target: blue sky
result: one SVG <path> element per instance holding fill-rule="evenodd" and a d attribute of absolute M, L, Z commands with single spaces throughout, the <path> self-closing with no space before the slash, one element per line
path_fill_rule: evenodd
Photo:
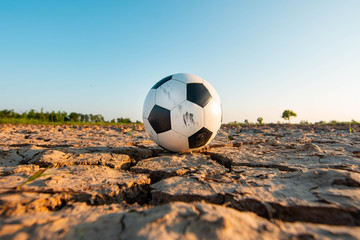
<path fill-rule="evenodd" d="M 85 113 L 100 113 L 108 120 L 118 117 L 129 117 L 133 120 L 141 120 L 142 105 L 148 90 L 159 80 L 168 75 L 181 72 L 191 73 L 201 76 L 213 85 L 221 97 L 224 111 L 224 122 L 249 120 L 254 123 L 260 115 L 267 122 L 283 121 L 281 115 L 284 109 L 291 109 L 299 115 L 294 121 L 306 120 L 311 122 L 337 120 L 341 121 L 360 120 L 360 1 L 237 1 L 181 0 L 147 1 L 143 0 L 115 1 L 27 1 L 1 0 L 0 8 L 0 109 L 13 109 L 19 113 L 32 109 L 49 111 L 56 110 Z"/>

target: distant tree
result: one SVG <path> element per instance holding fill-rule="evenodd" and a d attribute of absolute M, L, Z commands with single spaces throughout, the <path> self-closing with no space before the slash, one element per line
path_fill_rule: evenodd
<path fill-rule="evenodd" d="M 90 122 L 94 122 L 94 115 L 93 114 L 89 114 L 89 120 Z"/>
<path fill-rule="evenodd" d="M 27 113 L 26 118 L 29 119 L 35 119 L 35 117 L 36 113 L 34 109 L 32 109 Z"/>
<path fill-rule="evenodd" d="M 130 124 L 131 122 L 130 118 L 124 118 L 120 117 L 122 118 L 117 118 L 117 123 L 119 123 Z"/>
<path fill-rule="evenodd" d="M 71 112 L 69 115 L 69 120 L 73 122 L 79 122 L 80 118 L 79 120 L 80 114 L 75 112 Z"/>
<path fill-rule="evenodd" d="M 104 117 L 100 114 L 95 114 L 97 115 L 93 115 L 93 122 L 98 123 L 105 122 Z"/>
<path fill-rule="evenodd" d="M 263 118 L 262 117 L 258 117 L 257 120 L 258 123 L 261 124 L 263 123 Z"/>
<path fill-rule="evenodd" d="M 84 115 L 84 120 L 85 122 L 89 122 L 90 120 L 89 115 L 87 114 Z"/>
<path fill-rule="evenodd" d="M 104 116 L 103 116 L 100 114 L 98 114 L 100 121 L 101 122 L 105 122 Z"/>
<path fill-rule="evenodd" d="M 284 120 L 288 120 L 290 124 L 290 118 L 293 117 L 297 117 L 297 114 L 291 110 L 285 110 L 282 115 L 282 117 Z"/>
<path fill-rule="evenodd" d="M 47 120 L 46 115 L 47 114 L 43 112 L 43 108 L 42 108 L 40 113 L 38 113 L 40 121 L 41 120 L 42 121 L 46 121 Z"/>
<path fill-rule="evenodd" d="M 60 113 L 60 112 L 61 111 L 57 112 L 61 114 L 60 115 L 60 118 L 58 118 L 62 120 L 60 121 L 64 121 L 62 122 L 67 121 L 69 120 L 69 118 L 67 112 L 64 111 Z"/>
<path fill-rule="evenodd" d="M 13 110 L 9 110 L 5 109 L 1 111 L 0 112 L 0 118 L 11 118 L 11 117 Z"/>
<path fill-rule="evenodd" d="M 55 122 L 59 119 L 55 118 L 57 117 L 55 112 L 53 110 L 49 115 L 49 121 L 54 122 Z"/>
<path fill-rule="evenodd" d="M 34 119 L 36 119 L 40 120 L 41 118 L 41 113 L 37 112 L 35 112 Z"/>
<path fill-rule="evenodd" d="M 84 114 L 80 114 L 80 120 L 81 122 L 85 122 L 85 115 Z"/>
<path fill-rule="evenodd" d="M 99 116 L 97 115 L 93 115 L 93 119 L 92 117 L 93 120 L 92 121 L 96 123 L 100 122 Z"/>
<path fill-rule="evenodd" d="M 22 115 L 18 113 L 14 112 L 12 117 L 14 118 L 18 118 L 16 119 L 22 118 Z"/>
<path fill-rule="evenodd" d="M 249 124 L 249 123 L 248 119 L 245 119 L 244 122 L 245 124 Z"/>

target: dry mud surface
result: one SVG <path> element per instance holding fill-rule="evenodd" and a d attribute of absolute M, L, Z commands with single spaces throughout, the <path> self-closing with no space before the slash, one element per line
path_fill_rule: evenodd
<path fill-rule="evenodd" d="M 210 146 L 200 151 L 177 154 L 164 151 L 151 141 L 141 125 L 135 126 L 132 131 L 130 126 L 70 126 L 0 125 L 0 239 L 303 239 L 360 239 L 360 126 L 353 126 L 351 135 L 347 125 L 330 126 L 326 125 L 312 126 L 269 125 L 259 126 L 223 126 Z M 22 185 L 31 176 L 41 169 L 44 175 Z"/>

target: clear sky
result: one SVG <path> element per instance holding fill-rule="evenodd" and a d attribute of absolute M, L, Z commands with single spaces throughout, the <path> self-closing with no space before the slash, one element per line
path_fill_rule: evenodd
<path fill-rule="evenodd" d="M 101 114 L 108 120 L 118 117 L 130 117 L 133 121 L 141 119 L 143 102 L 148 91 L 158 80 L 170 74 L 184 72 L 201 76 L 213 85 L 221 97 L 224 113 L 224 122 L 248 120 L 253 123 L 260 116 L 267 122 L 283 121 L 281 114 L 286 109 L 291 109 L 299 115 L 294 121 L 307 120 L 311 122 L 323 120 L 360 121 L 360 1 L 356 0 L 260 1 L 163 0 L 143 1 L 138 0 L 108 1 L 0 0 L 0 109 L 13 109 L 18 112 L 31 110 L 59 111 Z"/>

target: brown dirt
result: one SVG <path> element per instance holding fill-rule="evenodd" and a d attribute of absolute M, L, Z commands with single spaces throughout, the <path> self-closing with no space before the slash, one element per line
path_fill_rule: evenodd
<path fill-rule="evenodd" d="M 176 154 L 163 150 L 151 141 L 141 125 L 137 125 L 132 132 L 130 126 L 82 126 L 0 125 L 0 239 L 100 239 L 204 239 L 360 239 L 360 126 L 353 126 L 351 135 L 347 125 L 301 125 L 223 126 L 211 145 L 201 150 Z M 40 170 L 44 171 L 44 175 L 20 187 L 31 176 Z"/>

